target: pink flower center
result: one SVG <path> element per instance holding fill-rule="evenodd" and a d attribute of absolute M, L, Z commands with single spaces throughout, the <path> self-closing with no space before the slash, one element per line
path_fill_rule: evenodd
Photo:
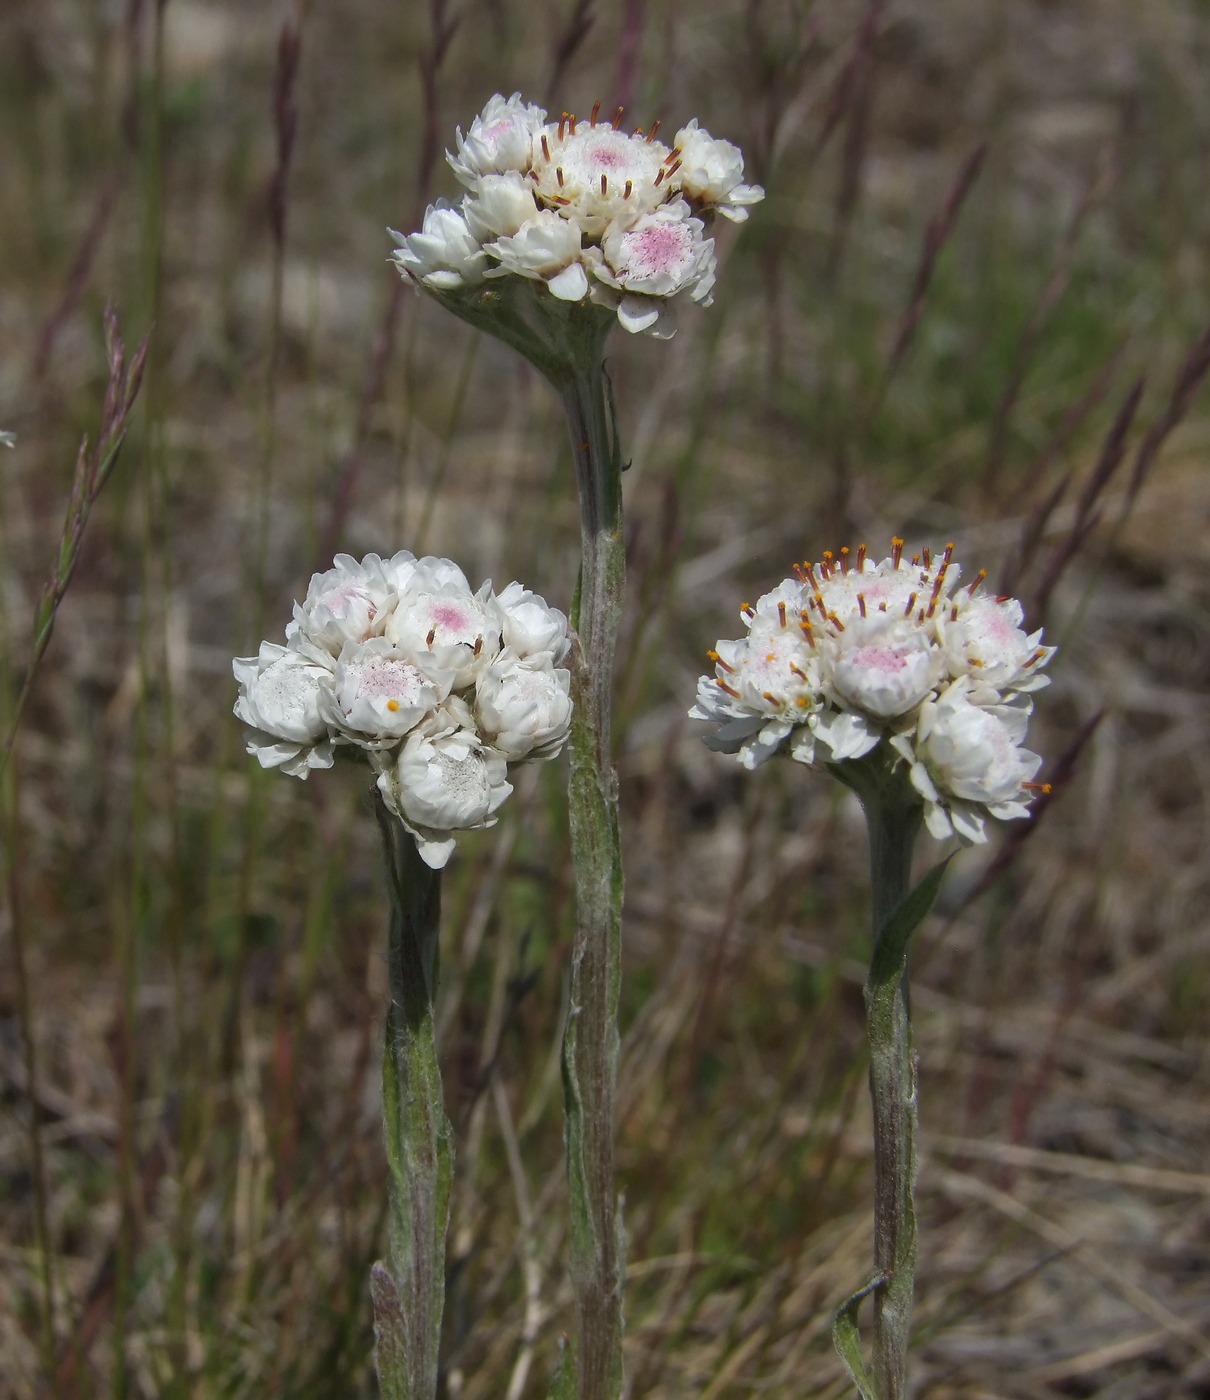
<path fill-rule="evenodd" d="M 430 616 L 434 625 L 443 628 L 458 630 L 466 628 L 470 625 L 469 620 L 463 612 L 455 605 L 438 603 L 431 608 Z"/>
<path fill-rule="evenodd" d="M 900 672 L 908 666 L 908 657 L 904 652 L 890 647 L 882 646 L 871 646 L 855 649 L 850 658 L 852 664 L 859 667 L 887 672 Z"/>
<path fill-rule="evenodd" d="M 319 604 L 327 608 L 334 618 L 342 620 L 348 616 L 352 601 L 365 596 L 354 583 L 344 583 L 322 595 L 318 600 Z M 371 606 L 370 615 L 372 619 L 374 610 Z"/>
<path fill-rule="evenodd" d="M 600 168 L 607 170 L 616 170 L 628 165 L 626 148 L 605 140 L 592 143 L 587 149 L 586 154 L 588 161 Z"/>
<path fill-rule="evenodd" d="M 380 658 L 368 658 L 359 668 L 358 681 L 358 696 L 370 699 L 387 697 L 409 703 L 418 698 L 424 682 L 421 672 L 409 662 L 402 659 Z"/>
<path fill-rule="evenodd" d="M 691 249 L 691 237 L 687 231 L 665 223 L 654 223 L 625 235 L 624 242 L 630 274 L 642 277 L 665 273 L 676 274 L 688 259 Z"/>

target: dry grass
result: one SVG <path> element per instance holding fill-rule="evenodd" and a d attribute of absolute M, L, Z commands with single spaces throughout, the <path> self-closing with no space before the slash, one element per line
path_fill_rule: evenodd
<path fill-rule="evenodd" d="M 1136 374 L 1148 383 L 1100 521 L 1053 593 L 1046 622 L 1063 649 L 1033 737 L 1054 765 L 1101 710 L 1072 778 L 1010 864 L 965 852 L 921 940 L 915 973 L 926 1148 L 916 1394 L 924 1400 L 1188 1400 L 1210 1394 L 1210 1093 L 1206 1065 L 1210 495 L 1203 464 L 1210 419 L 1195 400 L 1121 527 L 1134 448 L 1163 412 L 1183 358 L 1210 316 L 1204 188 L 1206 16 L 1180 0 L 890 4 L 866 43 L 857 3 L 512 3 L 243 5 L 169 0 L 158 62 L 154 6 L 13 2 L 0 13 L 0 423 L 21 439 L 0 461 L 7 697 L 16 692 L 81 430 L 95 426 L 101 389 L 100 307 L 113 298 L 132 342 L 155 322 L 140 421 L 94 519 L 16 750 L 15 882 L 28 949 L 54 1329 L 47 1338 L 11 900 L 0 915 L 0 1395 L 319 1398 L 372 1394 L 367 1269 L 377 1252 L 384 1185 L 375 1070 L 385 978 L 374 835 L 357 778 L 338 772 L 302 784 L 251 770 L 231 718 L 230 656 L 277 628 L 334 534 L 353 552 L 407 547 L 455 555 L 473 577 L 522 578 L 565 606 L 575 569 L 575 512 L 557 408 L 525 367 L 393 286 L 383 225 L 407 228 L 448 173 L 425 157 L 426 110 L 441 141 L 498 87 L 580 106 L 629 88 L 634 121 L 701 119 L 747 148 L 771 197 L 740 235 L 725 231 L 719 303 L 667 345 L 616 343 L 614 373 L 630 452 L 631 604 L 623 643 L 619 734 L 628 868 L 620 1168 L 630 1243 L 628 1363 L 636 1397 L 840 1397 L 846 1389 L 828 1339 L 832 1311 L 868 1267 L 870 1181 L 860 1006 L 865 850 L 858 813 L 832 785 L 785 764 L 751 777 L 704 749 L 684 716 L 704 649 L 789 562 L 845 540 L 959 541 L 961 557 L 999 569 L 1064 471 L 1076 480 L 1047 522 L 1023 589 L 1032 598 L 1078 518 L 1077 496 Z M 448 883 L 442 1043 L 458 1152 L 446 1344 L 449 1397 L 542 1396 L 568 1316 L 557 1058 L 570 901 L 560 772 L 532 774 L 496 830 L 464 841 Z M 896 373 L 885 370 L 912 309 L 926 227 L 978 142 L 989 152 L 936 264 Z M 290 18 L 302 38 L 297 79 L 274 87 L 279 29 Z M 277 154 L 290 103 L 299 121 L 288 169 Z M 284 236 L 275 241 L 267 198 L 285 189 Z"/>

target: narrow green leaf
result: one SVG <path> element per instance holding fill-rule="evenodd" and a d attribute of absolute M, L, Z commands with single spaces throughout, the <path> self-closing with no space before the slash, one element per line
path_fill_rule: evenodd
<path fill-rule="evenodd" d="M 907 895 L 885 922 L 879 932 L 871 960 L 870 983 L 877 987 L 897 980 L 901 974 L 911 936 L 930 911 L 952 854 L 934 866 Z"/>
<path fill-rule="evenodd" d="M 575 1400 L 577 1387 L 576 1380 L 576 1370 L 573 1354 L 564 1337 L 560 1342 L 560 1352 L 559 1361 L 553 1377 L 547 1400 Z"/>
<path fill-rule="evenodd" d="M 877 1275 L 844 1303 L 836 1315 L 833 1328 L 833 1339 L 835 1347 L 862 1400 L 879 1400 L 872 1380 L 862 1355 L 857 1317 L 861 1302 L 885 1282 L 883 1275 Z"/>

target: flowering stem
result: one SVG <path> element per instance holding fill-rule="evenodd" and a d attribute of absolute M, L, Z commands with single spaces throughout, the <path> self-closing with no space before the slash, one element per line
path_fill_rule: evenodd
<path fill-rule="evenodd" d="M 578 1330 L 575 1358 L 575 1394 L 582 1400 L 614 1400 L 622 1391 L 624 1237 L 614 1195 L 614 1146 L 623 879 L 619 831 L 617 778 L 611 756 L 611 707 L 614 654 L 625 584 L 620 457 L 602 351 L 611 316 L 586 323 L 582 340 L 572 342 L 571 371 L 557 383 L 564 404 L 576 467 L 582 522 L 582 561 L 573 619 L 578 635 L 571 657 L 573 712 L 570 747 L 570 830 L 576 890 L 576 927 L 571 970 L 570 1005 L 563 1060 L 571 1218 L 571 1271 L 576 1294 Z"/>
<path fill-rule="evenodd" d="M 376 789 L 373 797 L 388 876 L 391 904 L 389 943 L 390 1006 L 387 1019 L 383 1063 L 384 1132 L 390 1175 L 389 1262 L 375 1264 L 371 1276 L 380 1389 L 384 1400 L 433 1400 L 436 1394 L 445 1280 L 445 1247 L 453 1157 L 451 1128 L 445 1109 L 434 1032 L 434 1001 L 437 982 L 441 876 L 420 859 L 413 836 L 388 811 Z"/>
<path fill-rule="evenodd" d="M 864 992 L 870 1055 L 870 1084 L 873 1113 L 875 1183 L 874 1266 L 883 1281 L 874 1292 L 873 1375 L 878 1400 L 902 1400 L 906 1384 L 906 1364 L 913 1303 L 917 1232 L 913 1198 L 916 1174 L 917 1072 L 911 1037 L 906 950 L 888 958 L 876 943 Z M 884 793 L 881 800 L 864 803 L 870 840 L 872 891 L 872 924 L 875 939 L 881 943 L 890 920 L 909 892 L 913 848 L 922 813 L 921 804 Z"/>
<path fill-rule="evenodd" d="M 873 951 L 864 993 L 869 1048 L 875 1172 L 874 1273 L 869 1284 L 845 1304 L 836 1320 L 836 1345 L 864 1400 L 904 1400 L 918 1238 L 913 1199 L 916 1173 L 917 1075 L 911 1035 L 906 952 L 911 934 L 928 911 L 947 863 L 938 864 L 909 894 L 913 849 L 924 809 L 902 770 L 895 768 L 881 746 L 866 758 L 830 765 L 831 772 L 857 793 L 865 813 L 870 841 Z M 873 1294 L 874 1317 L 872 1369 L 865 1369 L 856 1330 L 856 1310 L 865 1295 Z"/>
<path fill-rule="evenodd" d="M 502 278 L 469 293 L 436 293 L 436 298 L 462 319 L 509 344 L 541 371 L 559 394 L 564 407 L 575 464 L 581 516 L 582 560 L 572 619 L 578 635 L 569 657 L 573 711 L 570 739 L 569 811 L 576 896 L 576 926 L 571 969 L 570 1007 L 563 1059 L 571 1231 L 571 1273 L 576 1295 L 577 1339 L 570 1366 L 561 1369 L 554 1394 L 586 1400 L 615 1400 L 622 1392 L 624 1238 L 614 1196 L 614 1141 L 623 883 L 616 774 L 612 762 L 611 710 L 614 655 L 625 585 L 620 453 L 611 391 L 603 360 L 605 341 L 616 320 L 615 312 L 592 304 L 564 302 L 520 279 Z"/>

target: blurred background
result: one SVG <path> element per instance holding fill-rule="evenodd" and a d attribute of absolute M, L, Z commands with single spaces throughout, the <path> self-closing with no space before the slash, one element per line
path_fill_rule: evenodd
<path fill-rule="evenodd" d="M 914 1394 L 934 1400 L 1210 1397 L 1210 1070 L 1206 1050 L 1210 651 L 1210 395 L 1210 198 L 1210 10 L 1197 0 L 696 0 L 309 0 L 7 0 L 0 12 L 0 425 L 19 439 L 0 455 L 0 615 L 5 715 L 26 673 L 36 599 L 55 557 L 79 437 L 97 432 L 105 383 L 101 312 L 112 301 L 129 347 L 150 335 L 147 375 L 122 458 L 97 506 L 4 779 L 8 882 L 0 918 L 0 1394 L 11 1397 L 372 1397 L 369 1266 L 381 1250 L 385 1182 L 377 1072 L 385 988 L 385 904 L 362 772 L 338 770 L 301 782 L 258 770 L 242 751 L 229 661 L 282 630 L 311 573 L 337 550 L 447 554 L 500 587 L 516 576 L 567 609 L 579 550 L 570 460 L 554 396 L 520 360 L 405 289 L 385 260 L 433 197 L 457 193 L 442 151 L 497 89 L 585 113 L 597 98 L 671 134 L 691 116 L 741 146 L 769 197 L 744 227 L 720 226 L 718 299 L 664 344 L 616 334 L 610 361 L 625 436 L 630 585 L 619 663 L 617 728 L 627 865 L 619 1163 L 629 1240 L 627 1358 L 635 1397 L 839 1397 L 850 1392 L 829 1340 L 833 1312 L 869 1269 L 871 1186 L 860 985 L 868 947 L 864 828 L 853 800 L 824 775 L 778 762 L 752 776 L 704 748 L 686 714 L 708 645 L 739 632 L 738 607 L 827 547 L 943 546 L 1021 597 L 1060 650 L 1030 734 L 1054 789 L 1035 814 L 958 857 L 913 958 L 922 1084 L 921 1261 Z M 524 774 L 497 828 L 464 838 L 447 877 L 440 1035 L 457 1150 L 443 1384 L 450 1399 L 543 1397 L 570 1317 L 558 1066 L 571 912 L 562 763 Z"/>

